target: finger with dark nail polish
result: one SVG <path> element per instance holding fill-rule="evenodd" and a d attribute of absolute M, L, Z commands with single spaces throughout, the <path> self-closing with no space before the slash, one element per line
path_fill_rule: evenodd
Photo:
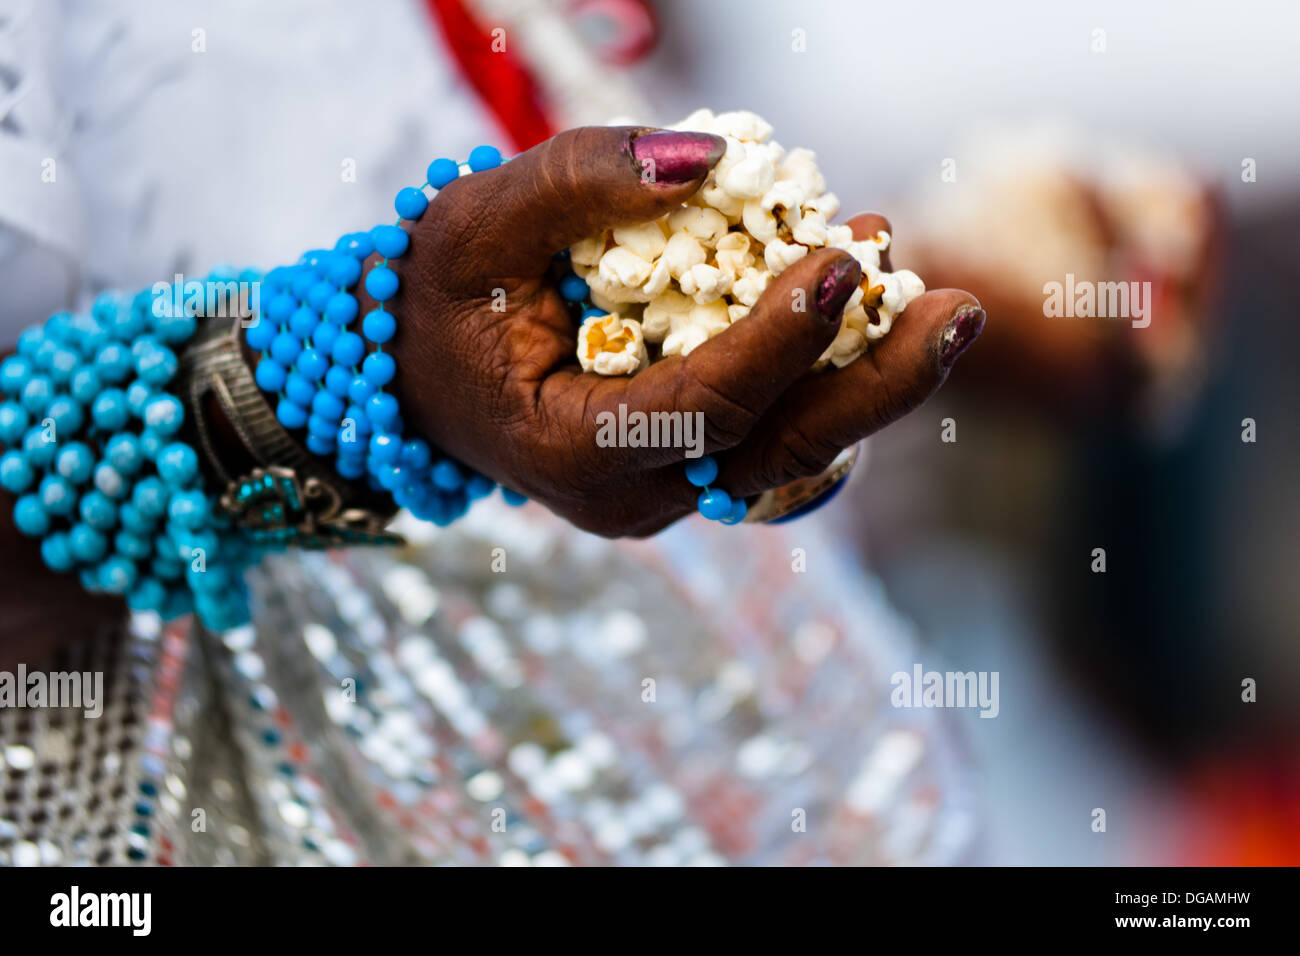
<path fill-rule="evenodd" d="M 957 359 L 981 333 L 985 323 L 986 315 L 983 309 L 976 305 L 966 304 L 959 307 L 951 320 L 945 327 L 940 337 L 939 352 L 940 365 L 945 371 L 950 369 Z"/>
<path fill-rule="evenodd" d="M 642 183 L 676 185 L 703 178 L 722 156 L 726 149 L 726 142 L 722 137 L 698 132 L 659 131 L 640 134 L 634 139 L 631 148 Z"/>
<path fill-rule="evenodd" d="M 829 267 L 822 278 L 817 290 L 816 303 L 820 314 L 829 321 L 838 321 L 841 317 L 844 306 L 861 280 L 861 266 L 854 258 L 841 258 Z"/>

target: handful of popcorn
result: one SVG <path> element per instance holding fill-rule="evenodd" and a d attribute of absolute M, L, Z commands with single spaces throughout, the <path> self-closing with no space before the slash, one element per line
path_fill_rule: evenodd
<path fill-rule="evenodd" d="M 853 255 L 862 266 L 862 282 L 847 302 L 838 335 L 813 367 L 846 366 L 889 331 L 895 316 L 926 289 L 913 271 L 882 272 L 880 258 L 891 242 L 888 232 L 857 242 L 850 227 L 829 222 L 839 211 L 839 199 L 828 190 L 811 150 L 798 148 L 787 151 L 772 139 L 773 127 L 751 111 L 715 113 L 700 109 L 669 129 L 712 133 L 726 138 L 727 150 L 698 191 L 678 209 L 652 222 L 606 230 L 570 247 L 571 268 L 589 284 L 591 303 L 608 314 L 586 317 L 579 331 L 577 355 L 583 370 L 605 375 L 633 375 L 655 358 L 686 354 L 745 317 L 774 277 L 816 248 L 836 247 Z"/>

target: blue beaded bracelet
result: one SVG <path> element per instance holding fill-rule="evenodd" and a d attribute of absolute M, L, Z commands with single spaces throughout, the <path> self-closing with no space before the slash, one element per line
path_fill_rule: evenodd
<path fill-rule="evenodd" d="M 286 429 L 306 431 L 305 446 L 316 455 L 335 455 L 337 472 L 348 480 L 366 479 L 372 488 L 391 494 L 396 504 L 425 520 L 447 525 L 497 486 L 491 479 L 440 453 L 419 437 L 406 437 L 398 402 L 387 389 L 397 374 L 396 362 L 384 348 L 397 334 L 397 321 L 388 306 L 399 289 L 399 278 L 389 264 L 408 250 L 411 236 L 401 223 L 419 219 L 430 206 L 425 189 L 440 190 L 460 176 L 500 166 L 502 155 L 490 145 L 474 148 L 465 165 L 443 157 L 429 164 L 424 185 L 400 189 L 394 201 L 398 221 L 342 237 L 332 250 L 307 253 L 298 264 L 268 273 L 273 296 L 247 334 L 248 346 L 262 353 L 255 375 L 260 388 L 278 395 L 277 416 Z M 382 258 L 364 277 L 365 290 L 377 304 L 362 320 L 359 334 L 351 329 L 359 308 L 351 291 L 361 279 L 364 260 L 374 252 Z M 506 502 L 520 504 L 524 497 L 502 488 Z"/>
<path fill-rule="evenodd" d="M 719 469 L 716 461 L 711 455 L 704 455 L 698 458 L 687 462 L 685 466 L 686 476 L 691 485 L 702 489 L 697 499 L 697 510 L 707 519 L 719 521 L 724 524 L 736 524 L 743 520 L 747 511 L 746 502 L 741 498 L 732 498 L 726 491 L 711 486 L 718 476 Z"/>
<path fill-rule="evenodd" d="M 20 335 L 17 354 L 0 363 L 0 441 L 8 448 L 0 457 L 0 486 L 18 497 L 13 512 L 16 527 L 25 535 L 41 538 L 41 558 L 54 571 L 76 573 L 88 590 L 124 595 L 132 608 L 154 610 L 169 618 L 194 610 L 209 627 L 226 629 L 248 620 L 246 593 L 238 572 L 261 555 L 217 516 L 203 486 L 195 450 L 179 436 L 186 414 L 179 399 L 165 391 L 180 367 L 174 349 L 191 339 L 197 326 L 194 311 L 170 309 L 171 301 L 180 301 L 184 291 L 163 283 L 128 300 L 107 293 L 99 297 L 88 314 L 59 313 Z M 228 282 L 238 276 L 223 268 L 210 274 L 209 282 Z"/>

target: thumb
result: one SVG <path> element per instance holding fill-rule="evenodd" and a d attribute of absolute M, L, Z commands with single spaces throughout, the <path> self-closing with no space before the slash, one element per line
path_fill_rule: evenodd
<path fill-rule="evenodd" d="M 726 140 L 710 134 L 630 127 L 582 127 L 563 132 L 498 167 L 455 180 L 440 193 L 435 202 L 444 204 L 441 213 L 471 217 L 479 222 L 471 228 L 450 230 L 470 239 L 460 252 L 485 256 L 504 275 L 542 274 L 554 253 L 605 228 L 654 219 L 674 209 L 694 193 L 726 150 Z"/>

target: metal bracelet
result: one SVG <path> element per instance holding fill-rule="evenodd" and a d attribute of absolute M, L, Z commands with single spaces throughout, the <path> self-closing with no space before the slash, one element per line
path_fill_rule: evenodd
<path fill-rule="evenodd" d="M 755 523 L 771 523 L 787 516 L 810 504 L 831 490 L 846 478 L 858 457 L 858 446 L 854 445 L 840 452 L 825 471 L 815 476 L 801 479 L 762 493 L 749 508 L 743 521 Z"/>
<path fill-rule="evenodd" d="M 235 525 L 247 531 L 255 542 L 315 548 L 330 548 L 356 544 L 402 544 L 403 538 L 383 530 L 397 509 L 377 509 L 365 486 L 349 482 L 306 451 L 279 422 L 241 353 L 239 335 L 242 319 L 227 328 L 222 321 L 200 319 L 200 329 L 182 357 L 177 393 L 190 411 L 188 417 L 209 473 L 223 485 L 217 506 Z M 257 466 L 247 474 L 232 474 L 221 456 L 202 409 L 207 396 L 214 397 Z"/>

